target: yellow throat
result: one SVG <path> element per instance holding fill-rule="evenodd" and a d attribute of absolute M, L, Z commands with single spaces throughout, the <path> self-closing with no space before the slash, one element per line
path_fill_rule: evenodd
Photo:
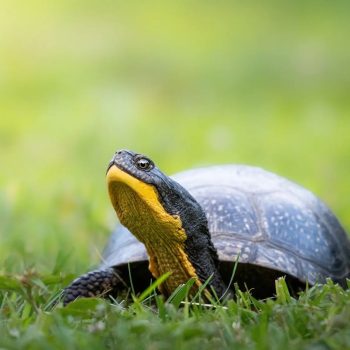
<path fill-rule="evenodd" d="M 149 265 L 149 269 L 154 277 L 157 278 L 167 272 L 172 273 L 160 288 L 162 293 L 169 295 L 181 284 L 186 282 L 192 277 L 196 278 L 196 285 L 200 287 L 201 283 L 197 276 L 194 268 L 189 260 L 185 250 L 185 241 L 187 237 L 181 221 L 179 217 L 168 213 L 159 201 L 156 190 L 153 185 L 148 184 L 136 178 L 114 165 L 107 171 L 107 180 L 109 195 L 113 206 L 119 218 L 120 222 L 132 232 L 145 246 L 150 258 Z"/>

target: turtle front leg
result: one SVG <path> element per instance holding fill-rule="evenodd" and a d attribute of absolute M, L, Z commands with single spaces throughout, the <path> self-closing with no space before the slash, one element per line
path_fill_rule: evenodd
<path fill-rule="evenodd" d="M 99 296 L 106 297 L 114 293 L 118 289 L 125 288 L 126 285 L 122 278 L 120 273 L 117 269 L 111 268 L 104 268 L 106 269 L 95 270 L 87 273 L 81 276 L 76 279 L 67 287 L 63 291 L 63 304 L 66 305 L 71 302 L 80 297 L 92 297 Z"/>

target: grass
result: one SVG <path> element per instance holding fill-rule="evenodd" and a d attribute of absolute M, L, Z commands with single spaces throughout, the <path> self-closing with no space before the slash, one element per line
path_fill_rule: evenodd
<path fill-rule="evenodd" d="M 165 301 L 162 297 L 154 294 L 155 285 L 139 297 L 134 297 L 133 303 L 122 300 L 105 301 L 100 299 L 80 299 L 70 304 L 65 308 L 54 303 L 64 280 L 57 276 L 40 277 L 31 273 L 16 279 L 3 277 L 0 281 L 0 286 L 4 292 L 1 305 L 1 332 L 0 347 L 7 349 L 58 349 L 63 348 L 74 349 L 83 347 L 87 349 L 103 348 L 152 349 L 191 349 L 195 348 L 210 349 L 216 346 L 221 349 L 283 349 L 347 349 L 350 344 L 348 321 L 350 314 L 350 290 L 345 291 L 330 281 L 326 285 L 313 287 L 302 293 L 298 300 L 291 297 L 283 277 L 276 281 L 276 298 L 263 301 L 256 300 L 247 292 L 238 291 L 236 300 L 230 300 L 223 304 L 218 303 L 213 306 L 188 301 L 186 285 L 179 289 L 176 295 Z"/>
<path fill-rule="evenodd" d="M 282 280 L 277 284 L 277 300 L 255 301 L 245 292 L 235 301 L 214 309 L 178 303 L 187 293 L 169 303 L 150 296 L 136 302 L 81 300 L 65 308 L 51 304 L 58 292 L 75 277 L 98 264 L 104 244 L 116 223 L 107 195 L 104 176 L 105 168 L 115 149 L 128 148 L 146 153 L 168 174 L 195 166 L 222 163 L 244 163 L 260 166 L 289 178 L 312 190 L 330 206 L 348 231 L 350 227 L 349 139 L 350 127 L 350 48 L 347 34 L 350 30 L 349 1 L 220 1 L 214 2 L 180 1 L 173 4 L 155 0 L 149 2 L 67 1 L 51 2 L 15 0 L 1 3 L 0 20 L 0 235 L 0 348 L 10 349 L 71 348 L 212 348 L 277 349 L 349 349 L 349 293 L 330 283 L 307 290 L 297 301 L 289 297 Z"/>

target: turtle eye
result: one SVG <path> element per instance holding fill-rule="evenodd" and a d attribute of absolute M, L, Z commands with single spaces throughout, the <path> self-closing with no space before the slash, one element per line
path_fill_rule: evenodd
<path fill-rule="evenodd" d="M 136 166 L 141 170 L 147 171 L 152 169 L 153 168 L 153 164 L 149 159 L 145 158 L 140 158 L 136 160 Z"/>

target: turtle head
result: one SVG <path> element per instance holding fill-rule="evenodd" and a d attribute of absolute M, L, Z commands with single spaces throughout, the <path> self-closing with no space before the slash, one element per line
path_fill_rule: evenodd
<path fill-rule="evenodd" d="M 222 292 L 222 284 L 215 280 L 220 278 L 216 268 L 218 259 L 216 251 L 211 241 L 206 217 L 202 208 L 186 189 L 163 173 L 149 157 L 127 150 L 120 150 L 115 153 L 107 169 L 107 181 L 110 198 L 113 206 L 121 223 L 129 229 L 146 247 L 150 260 L 150 271 L 156 278 L 167 272 L 172 273 L 162 288 L 162 293 L 169 294 L 180 284 L 194 277 L 198 286 L 210 277 L 212 278 L 212 284 L 218 294 Z"/>
<path fill-rule="evenodd" d="M 207 225 L 206 218 L 202 208 L 194 198 L 179 184 L 161 172 L 151 159 L 143 155 L 127 150 L 121 150 L 116 152 L 109 165 L 107 171 L 107 180 L 109 193 L 112 204 L 122 224 L 129 228 L 133 228 L 134 225 L 141 224 L 151 224 L 150 219 L 160 225 L 168 225 L 179 226 L 177 230 L 168 231 L 168 239 L 183 242 L 186 238 L 182 229 L 182 225 L 190 219 L 194 225 L 202 224 Z M 148 239 L 146 234 L 137 237 L 141 242 Z"/>

